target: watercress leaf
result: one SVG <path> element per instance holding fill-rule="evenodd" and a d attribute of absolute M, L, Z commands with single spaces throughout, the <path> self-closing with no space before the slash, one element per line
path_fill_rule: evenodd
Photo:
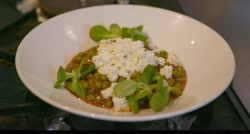
<path fill-rule="evenodd" d="M 134 41 L 135 34 L 136 36 L 137 32 L 136 28 L 131 28 L 130 31 L 130 39 L 131 37 Z"/>
<path fill-rule="evenodd" d="M 115 24 L 111 24 L 109 28 L 111 30 L 109 31 L 113 33 L 121 36 L 122 32 L 121 27 L 117 24 L 113 23 Z"/>
<path fill-rule="evenodd" d="M 136 30 L 141 34 L 143 27 L 143 25 L 141 25 L 137 27 Z"/>
<path fill-rule="evenodd" d="M 157 86 L 157 84 L 153 84 L 148 86 L 150 87 L 149 88 L 152 90 L 156 88 Z"/>
<path fill-rule="evenodd" d="M 74 76 L 70 73 L 66 72 L 62 66 L 60 66 L 57 73 L 57 81 L 54 85 L 54 88 L 60 88 L 62 83 L 68 79 L 72 78 Z"/>
<path fill-rule="evenodd" d="M 154 82 L 160 79 L 161 75 L 157 74 L 156 73 L 153 77 L 153 82 Z"/>
<path fill-rule="evenodd" d="M 136 114 L 139 112 L 139 106 L 137 100 L 134 99 L 134 95 L 129 95 L 131 96 L 127 96 L 126 98 L 128 101 L 129 106 L 133 113 Z"/>
<path fill-rule="evenodd" d="M 71 89 L 74 93 L 77 85 L 77 83 L 78 81 L 76 72 L 73 70 L 72 71 L 73 77 L 71 85 L 69 85 L 69 89 Z"/>
<path fill-rule="evenodd" d="M 122 28 L 122 38 L 129 38 L 128 28 Z"/>
<path fill-rule="evenodd" d="M 91 65 L 89 65 L 81 68 L 80 72 L 81 76 L 81 78 L 85 78 L 85 74 L 86 75 L 95 69 L 95 65 L 93 64 Z"/>
<path fill-rule="evenodd" d="M 74 93 L 76 93 L 79 97 L 84 98 L 86 97 L 86 92 L 82 85 L 82 83 L 81 85 L 78 81 L 76 84 L 75 90 L 74 88 Z"/>
<path fill-rule="evenodd" d="M 91 38 L 92 39 L 97 42 L 98 42 L 103 39 L 113 38 L 117 38 L 122 36 L 113 33 L 109 31 L 104 27 L 100 25 L 96 25 L 94 26 L 90 29 L 90 30 L 89 34 Z"/>
<path fill-rule="evenodd" d="M 143 91 L 136 92 L 134 95 L 134 99 L 137 100 L 138 100 L 146 96 L 152 92 L 150 91 L 143 90 Z"/>
<path fill-rule="evenodd" d="M 155 74 L 155 72 L 153 70 L 152 64 L 151 66 L 150 64 L 146 66 L 143 71 L 142 74 L 146 79 L 148 84 L 149 85 L 153 83 L 153 78 Z"/>
<path fill-rule="evenodd" d="M 57 80 L 64 80 L 66 73 L 63 67 L 61 66 L 60 66 L 57 73 Z"/>
<path fill-rule="evenodd" d="M 144 83 L 148 85 L 149 84 L 149 80 L 148 80 L 147 76 L 143 75 L 138 75 L 137 77 L 136 75 L 136 80 L 139 82 Z"/>
<path fill-rule="evenodd" d="M 159 112 L 160 111 L 168 104 L 169 100 L 169 96 L 171 88 L 172 87 L 168 87 L 164 88 L 163 85 L 163 77 L 162 77 L 158 80 L 156 93 L 152 96 L 149 102 L 150 106 L 155 112 Z"/>
<path fill-rule="evenodd" d="M 60 88 L 62 83 L 65 81 L 63 80 L 59 80 L 55 83 L 54 88 Z"/>
<path fill-rule="evenodd" d="M 114 90 L 115 95 L 120 98 L 123 97 L 124 97 L 134 94 L 134 93 L 136 90 L 138 85 L 140 85 L 140 83 L 135 82 L 127 80 L 124 80 L 120 82 L 115 85 Z"/>
<path fill-rule="evenodd" d="M 147 41 L 148 37 L 141 34 L 136 34 L 133 39 L 135 40 L 133 41 L 135 41 L 139 40 L 143 42 Z"/>

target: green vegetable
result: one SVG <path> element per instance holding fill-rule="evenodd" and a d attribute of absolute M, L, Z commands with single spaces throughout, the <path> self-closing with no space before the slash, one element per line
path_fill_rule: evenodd
<path fill-rule="evenodd" d="M 94 66 L 93 65 L 87 66 L 82 68 L 83 63 L 87 60 L 84 58 L 83 58 L 80 64 L 78 69 L 72 70 L 72 72 L 70 73 L 65 72 L 64 68 L 60 66 L 58 70 L 57 77 L 57 81 L 54 86 L 54 88 L 60 88 L 61 83 L 69 79 L 72 79 L 72 82 L 67 87 L 79 96 L 83 98 L 87 97 L 86 96 L 86 92 L 83 86 L 79 81 L 80 77 L 85 77 L 85 75 L 92 71 L 94 68 Z"/>
<path fill-rule="evenodd" d="M 153 70 L 152 65 L 147 65 L 143 71 L 141 75 L 136 76 L 138 82 L 137 82 L 126 80 L 119 82 L 114 88 L 114 92 L 117 97 L 126 97 L 126 98 L 133 113 L 138 113 L 139 106 L 137 101 L 142 98 L 147 97 L 150 99 L 149 103 L 151 108 L 155 111 L 157 112 L 161 110 L 168 104 L 170 100 L 169 95 L 170 95 L 171 87 L 168 86 L 163 83 L 163 76 L 156 74 Z M 154 94 L 153 90 L 155 89 L 157 90 Z M 156 83 L 156 84 L 153 83 L 157 82 Z"/>
<path fill-rule="evenodd" d="M 94 26 L 90 29 L 90 30 L 89 34 L 91 38 L 92 39 L 97 42 L 98 42 L 103 39 L 114 38 L 122 37 L 120 35 L 113 33 L 109 31 L 104 27 L 100 25 L 96 25 Z"/>
<path fill-rule="evenodd" d="M 136 78 L 138 82 L 144 83 L 148 85 L 152 84 L 153 82 L 153 78 L 155 74 L 155 71 L 154 73 L 152 65 L 147 65 L 143 71 L 142 74 L 137 76 Z"/>
<path fill-rule="evenodd" d="M 134 114 L 137 114 L 139 111 L 139 106 L 137 100 L 135 100 L 134 95 L 132 95 L 125 98 L 129 101 L 128 102 L 129 106 Z"/>
<path fill-rule="evenodd" d="M 120 98 L 123 97 L 124 97 L 134 94 L 134 93 L 136 90 L 139 84 L 140 85 L 141 85 L 145 87 L 145 89 L 150 90 L 150 89 L 146 84 L 132 81 L 126 80 L 124 80 L 115 85 L 114 90 L 115 95 Z"/>
<path fill-rule="evenodd" d="M 54 86 L 54 88 L 60 88 L 61 84 L 65 81 L 73 77 L 74 76 L 70 73 L 67 73 L 62 66 L 60 66 L 57 73 L 57 81 Z"/>
<path fill-rule="evenodd" d="M 170 100 L 169 96 L 170 94 L 171 88 L 169 87 L 163 87 L 163 77 L 161 77 L 158 81 L 157 89 L 155 94 L 152 97 L 149 102 L 150 106 L 154 111 L 158 112 L 162 110 L 168 103 Z"/>
<path fill-rule="evenodd" d="M 110 25 L 109 30 L 108 30 L 104 27 L 100 25 L 96 25 L 91 28 L 89 34 L 91 38 L 92 39 L 97 42 L 98 42 L 103 39 L 117 38 L 121 37 L 124 38 L 131 38 L 135 41 L 140 40 L 143 42 L 144 42 L 149 38 L 143 35 L 142 36 L 142 32 L 143 26 L 141 25 L 137 27 L 129 28 L 121 28 L 117 23 L 116 25 L 115 23 Z"/>
<path fill-rule="evenodd" d="M 121 27 L 117 24 L 111 24 L 109 28 L 112 33 L 116 34 L 121 36 L 122 32 Z"/>
<path fill-rule="evenodd" d="M 148 91 L 142 90 L 144 91 L 140 91 L 134 94 L 134 99 L 137 100 L 138 100 L 146 96 L 152 92 L 153 91 Z"/>
<path fill-rule="evenodd" d="M 89 73 L 95 69 L 95 65 L 93 64 L 91 65 L 89 65 L 84 67 L 80 66 L 83 68 L 80 69 L 81 77 L 81 78 L 85 78 L 85 75 L 89 74 Z"/>

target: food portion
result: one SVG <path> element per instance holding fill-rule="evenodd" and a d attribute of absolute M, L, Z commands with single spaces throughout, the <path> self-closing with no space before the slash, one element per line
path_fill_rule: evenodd
<path fill-rule="evenodd" d="M 185 87 L 187 81 L 186 72 L 180 60 L 174 52 L 168 52 L 164 50 L 160 50 L 154 45 L 146 41 L 148 37 L 142 35 L 143 26 L 132 28 L 120 28 L 120 26 L 116 24 L 112 24 L 108 31 L 104 26 L 96 25 L 90 29 L 90 36 L 93 40 L 98 42 L 98 45 L 93 47 L 86 51 L 80 52 L 75 56 L 72 59 L 65 68 L 61 67 L 59 68 L 57 76 L 57 81 L 54 87 L 59 88 L 63 82 L 65 82 L 65 86 L 73 95 L 89 104 L 110 109 L 117 112 L 131 111 L 135 114 L 139 112 L 140 109 L 146 109 L 150 108 L 157 112 L 162 110 L 173 99 L 181 95 Z"/>

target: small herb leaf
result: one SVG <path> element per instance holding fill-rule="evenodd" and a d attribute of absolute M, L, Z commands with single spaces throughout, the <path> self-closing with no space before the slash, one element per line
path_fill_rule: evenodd
<path fill-rule="evenodd" d="M 109 31 L 113 33 L 121 36 L 122 32 L 121 27 L 117 24 L 113 23 L 115 24 L 111 24 L 109 28 L 111 30 Z"/>
<path fill-rule="evenodd" d="M 116 96 L 122 98 L 120 97 L 125 97 L 133 94 L 136 90 L 138 85 L 141 85 L 136 82 L 131 81 L 127 80 L 124 80 L 115 85 L 114 90 L 114 92 Z"/>
<path fill-rule="evenodd" d="M 81 68 L 80 72 L 81 76 L 81 78 L 85 78 L 85 74 L 86 75 L 95 69 L 95 65 L 93 64 L 91 65 L 89 65 Z"/>
<path fill-rule="evenodd" d="M 129 106 L 134 114 L 137 114 L 139 111 L 139 106 L 137 100 L 135 100 L 134 95 L 131 95 L 125 98 L 129 101 L 128 102 Z"/>
<path fill-rule="evenodd" d="M 171 88 L 172 87 L 168 87 L 164 88 L 163 85 L 163 77 L 161 77 L 158 81 L 156 93 L 152 96 L 149 103 L 151 108 L 156 112 L 159 112 L 160 111 L 168 104 L 169 100 L 169 96 Z"/>
<path fill-rule="evenodd" d="M 116 34 L 109 31 L 104 27 L 100 25 L 97 25 L 93 26 L 90 30 L 89 34 L 91 38 L 92 39 L 97 42 L 98 42 L 103 39 L 116 38 L 121 37 L 121 36 Z"/>

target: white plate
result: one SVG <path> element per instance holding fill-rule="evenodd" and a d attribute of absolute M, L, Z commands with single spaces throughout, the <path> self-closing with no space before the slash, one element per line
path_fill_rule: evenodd
<path fill-rule="evenodd" d="M 234 75 L 235 69 L 235 61 L 234 56 L 229 46 L 224 39 L 213 30 L 207 26 L 191 18 L 181 14 L 166 10 L 152 7 L 131 5 L 109 5 L 107 6 L 101 6 L 85 8 L 69 12 L 55 17 L 43 23 L 32 30 L 22 41 L 17 51 L 16 58 L 16 67 L 18 74 L 25 85 L 30 91 L 44 101 L 51 105 L 68 112 L 78 115 L 91 118 L 112 121 L 129 121 L 134 122 L 156 120 L 180 115 L 197 109 L 209 103 L 222 94 L 229 85 Z M 187 84 L 182 96 L 172 102 L 160 112 L 156 113 L 152 109 L 145 110 L 141 110 L 139 114 L 132 114 L 132 112 L 117 112 L 89 105 L 82 101 L 80 101 L 65 89 L 54 89 L 53 86 L 56 81 L 56 77 L 59 66 L 65 66 L 71 59 L 75 55 L 80 51 L 84 51 L 97 43 L 91 40 L 89 36 L 89 31 L 91 27 L 98 24 L 107 27 L 112 23 L 116 23 L 123 27 L 132 27 L 144 25 L 143 33 L 149 37 L 149 41 L 159 47 L 157 48 L 176 52 L 183 64 L 187 72 Z"/>

